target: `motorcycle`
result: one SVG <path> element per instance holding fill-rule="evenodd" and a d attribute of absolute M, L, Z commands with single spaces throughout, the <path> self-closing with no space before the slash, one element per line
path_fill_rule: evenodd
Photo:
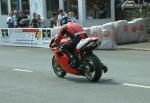
<path fill-rule="evenodd" d="M 59 77 L 63 77 L 68 73 L 75 75 L 84 76 L 90 81 L 94 82 L 98 81 L 101 77 L 104 70 L 104 65 L 97 56 L 93 53 L 93 49 L 97 48 L 100 44 L 99 38 L 97 37 L 88 37 L 86 38 L 81 40 L 78 44 L 75 50 L 74 51 L 75 53 L 78 58 L 78 66 L 76 67 L 70 67 L 70 58 L 59 48 L 61 47 L 53 46 L 54 43 L 55 45 L 55 36 L 51 41 L 50 43 L 50 47 L 54 55 L 52 59 L 52 65 L 54 73 Z M 61 40 L 61 45 L 65 43 L 71 39 L 66 38 Z M 107 72 L 106 70 L 104 73 Z"/>

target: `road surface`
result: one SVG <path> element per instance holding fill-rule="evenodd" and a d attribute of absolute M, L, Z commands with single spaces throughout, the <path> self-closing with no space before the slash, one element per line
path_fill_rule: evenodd
<path fill-rule="evenodd" d="M 52 69 L 51 63 L 51 59 L 53 55 L 49 49 L 39 48 L 17 47 L 10 47 L 0 46 L 0 103 L 149 103 L 150 101 L 150 51 L 122 50 L 117 50 L 113 51 L 107 50 L 95 50 L 94 52 L 109 68 L 109 73 L 103 74 L 101 79 L 98 83 L 94 83 L 88 82 L 86 78 L 78 76 L 70 75 L 69 74 L 63 79 L 58 78 L 54 73 Z"/>

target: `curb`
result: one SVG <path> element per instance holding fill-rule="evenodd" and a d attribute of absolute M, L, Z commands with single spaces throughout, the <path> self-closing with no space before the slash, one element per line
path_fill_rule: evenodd
<path fill-rule="evenodd" d="M 120 46 L 122 47 L 118 47 L 118 49 L 125 49 L 132 50 L 145 51 L 150 51 L 150 49 L 146 48 L 136 48 L 124 46 Z"/>

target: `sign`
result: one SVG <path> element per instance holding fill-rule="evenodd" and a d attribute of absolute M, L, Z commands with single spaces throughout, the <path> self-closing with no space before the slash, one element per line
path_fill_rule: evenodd
<path fill-rule="evenodd" d="M 2 33 L 1 38 L 1 44 L 7 44 L 5 45 L 10 44 L 10 35 L 7 34 L 9 34 L 7 29 L 1 29 L 1 35 Z"/>
<path fill-rule="evenodd" d="M 42 30 L 42 38 L 45 39 L 51 38 L 51 30 Z"/>
<path fill-rule="evenodd" d="M 41 30 L 37 29 L 23 29 L 17 28 L 19 29 L 1 29 L 2 34 L 1 39 L 1 44 L 4 45 L 19 46 L 31 46 L 38 47 L 40 46 L 42 42 L 40 41 L 42 40 L 41 37 L 42 37 Z"/>

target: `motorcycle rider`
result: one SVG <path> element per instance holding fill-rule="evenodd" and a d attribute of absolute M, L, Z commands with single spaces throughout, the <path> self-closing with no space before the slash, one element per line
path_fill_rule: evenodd
<path fill-rule="evenodd" d="M 62 17 L 61 23 L 62 27 L 60 31 L 56 40 L 56 45 L 61 47 L 61 48 L 65 54 L 66 53 L 68 56 L 69 58 L 70 56 L 70 66 L 72 67 L 76 67 L 77 65 L 77 56 L 75 56 L 74 50 L 79 42 L 80 42 L 81 39 L 85 38 L 84 30 L 83 29 L 81 25 L 77 23 L 69 22 L 69 18 L 65 17 L 63 19 Z M 60 44 L 61 40 L 65 37 L 69 37 L 71 40 L 60 46 Z"/>
<path fill-rule="evenodd" d="M 76 67 L 77 65 L 77 59 L 78 59 L 74 52 L 74 50 L 79 42 L 81 41 L 79 40 L 86 38 L 87 36 L 82 27 L 80 24 L 71 22 L 69 21 L 69 17 L 67 18 L 68 17 L 64 17 L 63 19 L 62 17 L 61 23 L 62 27 L 59 33 L 57 38 L 56 39 L 56 45 L 61 47 L 61 48 L 65 54 L 66 53 L 68 56 L 69 58 L 70 56 L 70 66 L 72 67 Z M 60 45 L 61 40 L 66 36 L 71 38 L 71 40 L 60 46 Z M 108 70 L 107 66 L 105 66 L 102 62 L 102 66 L 104 67 L 102 67 L 104 71 L 105 74 Z M 79 70 L 82 70 L 83 66 L 84 65 L 79 65 Z"/>

